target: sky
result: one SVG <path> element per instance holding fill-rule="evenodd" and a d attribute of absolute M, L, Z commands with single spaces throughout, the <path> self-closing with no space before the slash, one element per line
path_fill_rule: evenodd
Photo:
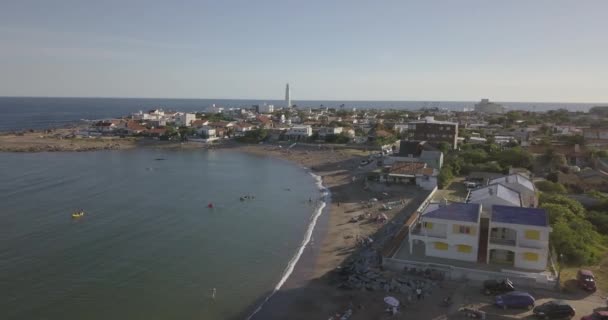
<path fill-rule="evenodd" d="M 0 5 L 0 96 L 150 97 L 185 98 L 283 99 L 285 83 L 290 82 L 293 100 L 417 100 L 472 101 L 484 98 L 500 101 L 608 102 L 608 0 L 516 0 L 504 1 L 480 0 L 360 1 L 356 0 L 238 1 L 81 0 L 1 0 Z"/>

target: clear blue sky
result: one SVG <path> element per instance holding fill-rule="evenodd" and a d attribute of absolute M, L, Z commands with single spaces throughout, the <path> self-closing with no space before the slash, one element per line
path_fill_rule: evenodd
<path fill-rule="evenodd" d="M 291 82 L 293 99 L 378 100 L 475 100 L 484 97 L 502 101 L 549 101 L 608 102 L 608 1 L 577 0 L 441 1 L 426 0 L 412 1 L 300 0 L 296 1 L 230 0 L 206 1 L 193 0 L 175 1 L 1 0 L 0 5 L 0 96 L 172 97 L 189 98 L 243 98 L 282 99 L 285 82 Z"/>

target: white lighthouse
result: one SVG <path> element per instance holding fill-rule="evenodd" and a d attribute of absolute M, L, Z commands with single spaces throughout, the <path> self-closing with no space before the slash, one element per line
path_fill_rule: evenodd
<path fill-rule="evenodd" d="M 286 107 L 289 108 L 291 107 L 291 101 L 290 90 L 289 83 L 286 84 L 285 97 L 286 103 Z"/>

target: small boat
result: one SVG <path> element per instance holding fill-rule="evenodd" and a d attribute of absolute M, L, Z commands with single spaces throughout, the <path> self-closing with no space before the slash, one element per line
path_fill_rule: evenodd
<path fill-rule="evenodd" d="M 79 218 L 84 216 L 85 212 L 83 210 L 79 210 L 79 211 L 74 212 L 71 214 L 72 218 Z"/>

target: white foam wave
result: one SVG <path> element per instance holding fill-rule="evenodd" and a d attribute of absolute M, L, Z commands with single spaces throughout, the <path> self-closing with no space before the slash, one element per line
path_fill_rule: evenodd
<path fill-rule="evenodd" d="M 323 186 L 321 177 L 311 172 L 309 173 L 315 178 L 317 187 L 318 187 L 322 196 L 321 201 L 311 218 L 310 222 L 304 235 L 304 237 L 296 253 L 288 263 L 283 273 L 283 275 L 273 290 L 251 314 L 247 319 L 248 320 L 252 319 L 255 314 L 261 310 L 264 305 L 284 284 L 292 273 L 304 250 L 311 240 L 313 232 L 319 218 L 323 212 L 323 210 L 326 206 L 326 202 L 330 195 L 329 190 Z"/>

